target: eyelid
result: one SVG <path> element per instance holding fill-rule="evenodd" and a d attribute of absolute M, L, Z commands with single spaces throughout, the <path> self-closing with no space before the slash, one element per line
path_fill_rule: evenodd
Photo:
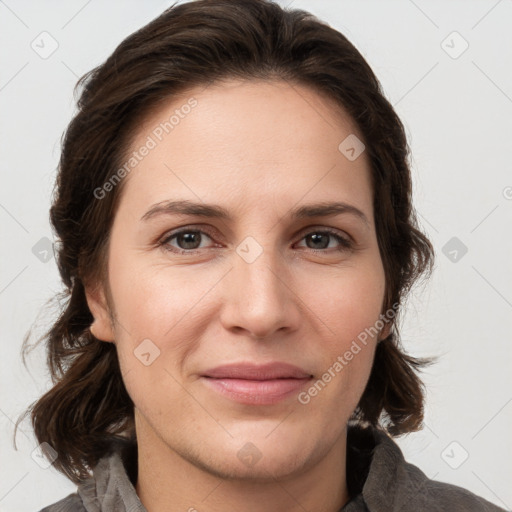
<path fill-rule="evenodd" d="M 159 237 L 157 244 L 160 245 L 165 245 L 170 239 L 175 237 L 180 234 L 186 232 L 199 232 L 207 235 L 209 238 L 214 239 L 215 235 L 213 234 L 213 230 L 207 226 L 203 225 L 189 225 L 187 226 L 183 226 L 166 232 L 163 236 Z M 193 249 L 186 251 L 191 253 L 199 249 Z"/>
<path fill-rule="evenodd" d="M 341 238 L 339 251 L 355 251 L 356 241 L 349 233 L 341 229 L 328 226 L 316 225 L 312 225 L 301 229 L 294 237 L 300 236 L 297 242 L 302 241 L 308 234 L 315 233 L 327 233 L 334 237 Z M 168 242 L 175 237 L 184 232 L 199 232 L 207 235 L 210 239 L 214 240 L 216 236 L 213 232 L 214 230 L 207 225 L 197 224 L 193 224 L 180 227 L 167 232 L 161 237 L 157 243 L 158 246 L 168 247 Z M 183 254 L 193 254 L 203 249 L 184 249 L 176 248 L 170 249 L 166 248 L 171 252 L 175 252 Z M 325 249 L 317 249 L 305 248 L 311 251 L 315 251 L 328 253 L 335 248 Z"/>
<path fill-rule="evenodd" d="M 346 231 L 341 229 L 330 226 L 320 225 L 312 225 L 306 227 L 302 229 L 298 232 L 297 236 L 300 235 L 307 234 L 311 232 L 326 232 L 331 234 L 335 234 L 342 237 L 346 237 L 349 241 L 355 243 L 355 239 Z"/>

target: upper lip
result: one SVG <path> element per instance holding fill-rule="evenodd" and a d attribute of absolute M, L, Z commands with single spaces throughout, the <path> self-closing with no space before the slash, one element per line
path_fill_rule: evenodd
<path fill-rule="evenodd" d="M 204 372 L 203 376 L 215 378 L 228 378 L 254 380 L 266 380 L 284 378 L 291 378 L 300 379 L 312 377 L 312 375 L 297 366 L 282 362 L 272 362 L 261 365 L 257 365 L 252 363 L 235 363 L 223 365 L 210 369 Z"/>

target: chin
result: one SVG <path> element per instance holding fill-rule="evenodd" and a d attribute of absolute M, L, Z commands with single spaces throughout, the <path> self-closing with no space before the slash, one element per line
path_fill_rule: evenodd
<path fill-rule="evenodd" d="M 282 480 L 291 477 L 296 476 L 306 470 L 306 462 L 310 459 L 298 457 L 296 452 L 291 451 L 278 457 L 265 455 L 259 452 L 252 446 L 243 445 L 241 450 L 245 454 L 242 456 L 235 452 L 232 457 L 227 456 L 224 450 L 219 453 L 210 456 L 205 460 L 203 451 L 203 457 L 199 458 L 192 457 L 190 460 L 194 465 L 219 478 L 233 481 L 235 480 L 265 483 L 275 482 L 276 479 Z"/>
<path fill-rule="evenodd" d="M 220 478 L 268 482 L 298 475 L 320 461 L 329 448 L 329 441 L 322 437 L 313 436 L 311 430 L 307 435 L 301 429 L 290 429 L 282 420 L 272 422 L 272 428 L 268 428 L 270 422 L 263 422 L 264 425 L 253 425 L 245 430 L 240 424 L 236 433 L 227 428 L 229 434 L 219 427 L 219 434 L 206 436 L 189 446 L 180 446 L 178 450 L 181 456 L 196 466 Z"/>

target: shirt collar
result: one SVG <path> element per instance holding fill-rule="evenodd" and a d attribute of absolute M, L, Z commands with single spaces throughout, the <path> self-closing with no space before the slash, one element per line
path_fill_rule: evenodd
<path fill-rule="evenodd" d="M 383 430 L 368 426 L 349 425 L 347 435 L 347 485 L 351 499 L 339 512 L 379 511 L 401 509 L 401 504 L 411 506 L 411 500 L 427 478 L 419 469 L 406 463 L 400 449 L 391 436 Z M 80 484 L 77 490 L 87 512 L 147 512 L 137 495 L 134 487 L 137 477 L 137 443 L 133 440 L 118 440 L 112 445 L 110 453 L 101 459 L 94 469 L 92 477 Z M 415 478 L 411 478 L 411 467 Z"/>

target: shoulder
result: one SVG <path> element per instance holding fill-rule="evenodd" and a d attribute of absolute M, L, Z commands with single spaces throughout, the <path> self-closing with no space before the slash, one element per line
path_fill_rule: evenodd
<path fill-rule="evenodd" d="M 79 495 L 76 492 L 69 495 L 55 503 L 49 505 L 39 511 L 40 512 L 86 512 L 83 502 Z"/>
<path fill-rule="evenodd" d="M 476 512 L 503 512 L 503 509 L 465 489 L 455 485 L 430 479 L 416 466 L 406 461 L 400 448 L 393 438 L 383 430 L 377 429 L 365 429 L 365 432 L 358 432 L 356 437 L 352 436 L 352 440 L 360 440 L 366 438 L 366 449 L 370 448 L 371 460 L 363 487 L 362 494 L 365 503 L 370 511 L 395 510 L 407 511 L 412 510 L 418 511 L 455 512 L 469 511 Z"/>
<path fill-rule="evenodd" d="M 137 496 L 134 486 L 137 476 L 137 446 L 133 441 L 121 439 L 111 444 L 110 448 L 94 467 L 90 476 L 80 482 L 75 493 L 70 494 L 61 500 L 42 509 L 38 512 L 118 512 L 122 511 L 139 512 L 147 512 Z"/>
<path fill-rule="evenodd" d="M 417 467 L 405 461 L 402 466 L 404 474 L 402 482 L 400 486 L 405 510 L 407 502 L 415 510 L 433 510 L 443 512 L 456 512 L 460 511 L 485 512 L 501 512 L 504 510 L 481 497 L 461 487 L 448 483 L 430 479 Z"/>

